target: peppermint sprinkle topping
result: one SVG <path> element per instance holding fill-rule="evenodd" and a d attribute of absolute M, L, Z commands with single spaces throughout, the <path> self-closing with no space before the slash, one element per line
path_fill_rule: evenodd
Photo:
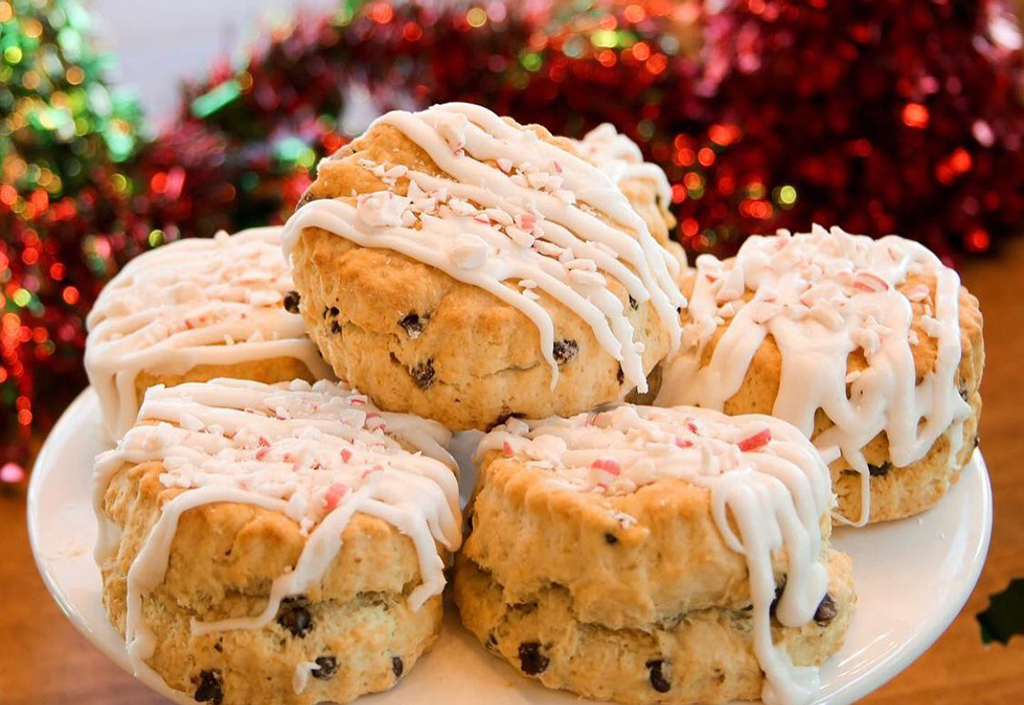
<path fill-rule="evenodd" d="M 259 615 L 191 625 L 195 636 L 215 631 L 260 628 L 273 619 L 283 598 L 303 593 L 318 582 L 331 565 L 341 545 L 341 535 L 352 516 L 358 512 L 382 519 L 414 542 L 420 562 L 421 584 L 411 591 L 408 600 L 414 610 L 444 589 L 445 581 L 435 543 L 454 551 L 461 542 L 457 483 L 454 461 L 444 448 L 451 434 L 439 424 L 405 415 L 379 412 L 357 394 L 328 381 L 268 385 L 240 380 L 219 379 L 206 383 L 150 388 L 140 411 L 138 422 L 114 449 L 99 455 L 96 465 L 94 502 L 100 523 L 97 562 L 109 561 L 116 548 L 116 528 L 104 517 L 103 498 L 111 477 L 125 465 L 159 461 L 164 469 L 158 480 L 166 487 L 181 490 L 161 505 L 160 515 L 128 571 L 126 636 L 129 656 L 138 671 L 155 650 L 155 639 L 142 620 L 142 600 L 163 581 L 179 518 L 187 510 L 210 503 L 248 504 L 283 514 L 294 522 L 307 542 L 294 568 L 274 580 L 267 605 Z M 416 454 L 406 450 L 401 443 L 417 449 Z"/>
<path fill-rule="evenodd" d="M 246 230 L 231 237 L 223 232 L 212 238 L 191 238 L 173 242 L 134 258 L 104 287 L 87 319 L 88 335 L 84 362 L 92 385 L 98 394 L 109 435 L 118 439 L 134 422 L 139 402 L 134 388 L 140 373 L 179 375 L 195 365 L 228 365 L 282 357 L 300 360 L 316 377 L 333 377 L 307 336 L 300 316 L 287 308 L 294 285 L 280 246 L 281 227 Z"/>
<path fill-rule="evenodd" d="M 878 240 L 814 226 L 811 233 L 795 235 L 783 230 L 775 236 L 754 236 L 745 241 L 735 259 L 721 261 L 708 254 L 696 259 L 696 275 L 680 352 L 667 366 L 657 404 L 692 404 L 718 410 L 741 388 L 749 363 L 768 335 L 773 338 L 781 353 L 780 387 L 771 413 L 794 424 L 810 438 L 815 429 L 814 414 L 820 408 L 836 424 L 813 439 L 821 450 L 839 448 L 847 462 L 864 477 L 861 525 L 869 519 L 868 465 L 861 451 L 879 432 L 887 435 L 892 463 L 899 468 L 920 460 L 952 423 L 950 459 L 954 462 L 962 435 L 958 427 L 970 414 L 970 406 L 958 396 L 955 377 L 960 360 L 959 277 L 922 245 L 892 235 Z M 922 331 L 936 342 L 937 359 L 918 386 L 912 347 L 920 343 L 917 331 L 910 329 L 917 315 Z M 868 364 L 864 370 L 848 371 L 849 356 L 859 351 Z M 705 350 L 719 327 L 726 326 L 706 364 L 702 364 Z"/>
<path fill-rule="evenodd" d="M 484 289 L 530 318 L 540 332 L 540 351 L 552 369 L 552 388 L 560 372 L 552 351 L 555 340 L 554 325 L 540 292 L 575 312 L 588 325 L 604 350 L 622 365 L 623 377 L 642 392 L 647 390 L 646 374 L 626 305 L 607 289 L 609 278 L 620 282 L 634 301 L 651 303 L 669 332 L 673 350 L 680 339 L 677 309 L 686 304 L 674 281 L 676 258 L 657 243 L 640 217 L 609 177 L 590 163 L 540 138 L 535 130 L 512 125 L 480 106 L 455 103 L 439 105 L 417 114 L 394 110 L 373 123 L 398 129 L 428 154 L 444 177 L 361 159 L 356 164 L 375 173 L 397 174 L 409 182 L 406 197 L 389 191 L 359 195 L 354 204 L 340 199 L 317 199 L 301 207 L 286 224 L 285 247 L 289 252 L 305 228 L 318 227 L 365 247 L 387 248 L 441 270 L 453 278 Z M 533 281 L 536 286 L 518 287 L 517 281 Z M 343 149 L 334 158 L 344 158 L 353 152 Z"/>
<path fill-rule="evenodd" d="M 785 649 L 772 643 L 771 609 L 776 596 L 772 554 L 786 556 L 788 583 L 773 613 L 784 626 L 799 627 L 812 619 L 827 590 L 828 576 L 822 557 L 823 543 L 818 523 L 833 504 L 829 471 L 821 455 L 797 429 L 778 419 L 764 416 L 729 416 L 705 409 L 680 407 L 669 409 L 624 405 L 606 411 L 538 421 L 512 420 L 483 437 L 476 456 L 477 462 L 497 449 L 539 474 L 548 491 L 594 493 L 624 531 L 645 520 L 616 510 L 616 500 L 654 483 L 686 482 L 709 491 L 711 513 L 725 545 L 745 557 L 750 575 L 754 652 L 766 677 L 765 701 L 792 704 L 807 702 L 816 690 L 817 669 L 794 667 Z"/>

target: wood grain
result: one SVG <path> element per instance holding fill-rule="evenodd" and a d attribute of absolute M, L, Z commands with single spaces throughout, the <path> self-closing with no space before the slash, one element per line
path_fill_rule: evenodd
<path fill-rule="evenodd" d="M 1012 576 L 1024 576 L 1024 335 L 1024 317 L 1018 285 L 1024 285 L 1024 239 L 1017 238 L 999 258 L 967 263 L 962 272 L 965 283 L 981 299 L 986 325 L 987 364 L 983 386 L 984 410 L 981 424 L 982 446 L 991 473 L 995 506 L 995 521 L 990 554 L 978 587 L 953 625 L 919 661 L 863 702 L 872 705 L 1002 705 L 1024 702 L 1024 638 L 1016 638 L 1007 646 L 983 647 L 974 615 L 987 606 L 989 594 L 1004 589 Z M 23 490 L 0 495 L 0 703 L 8 705 L 153 705 L 166 702 L 124 674 L 77 633 L 50 598 L 36 572 L 28 546 Z"/>

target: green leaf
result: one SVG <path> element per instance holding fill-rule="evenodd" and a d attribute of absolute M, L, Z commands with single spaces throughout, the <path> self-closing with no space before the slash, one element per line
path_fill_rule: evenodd
<path fill-rule="evenodd" d="M 1024 636 L 1024 579 L 1017 578 L 1012 580 L 1006 590 L 990 596 L 990 605 L 985 611 L 978 613 L 976 617 L 980 625 L 982 641 L 986 644 L 996 641 L 1002 644 L 1007 644 L 1012 637 L 1018 635 Z"/>

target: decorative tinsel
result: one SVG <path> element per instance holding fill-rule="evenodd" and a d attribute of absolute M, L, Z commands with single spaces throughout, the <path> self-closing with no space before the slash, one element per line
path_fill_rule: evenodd
<path fill-rule="evenodd" d="M 30 429 L 46 428 L 81 385 L 81 356 L 84 339 L 83 317 L 112 269 L 112 257 L 122 261 L 138 250 L 125 237 L 125 224 L 130 220 L 126 163 L 135 153 L 139 120 L 137 105 L 103 82 L 106 59 L 91 50 L 85 36 L 89 18 L 76 2 L 36 2 L 32 0 L 0 0 L 0 271 L 0 448 L 0 483 L 19 477 L 20 468 L 10 461 L 24 461 L 30 452 Z"/>
<path fill-rule="evenodd" d="M 643 0 L 622 3 L 564 2 L 534 14 L 498 1 L 434 8 L 379 0 L 273 28 L 243 66 L 217 65 L 208 81 L 186 88 L 180 117 L 167 132 L 137 147 L 138 111 L 103 84 L 103 59 L 90 52 L 82 33 L 85 18 L 78 6 L 63 0 L 0 0 L 0 153 L 4 174 L 0 192 L 0 405 L 9 444 L 0 461 L 27 459 L 29 428 L 43 431 L 85 380 L 80 367 L 84 315 L 104 281 L 136 252 L 175 239 L 283 220 L 309 181 L 317 159 L 336 150 L 382 110 L 464 99 L 574 137 L 606 120 L 634 138 L 670 175 L 681 240 L 693 251 L 730 252 L 748 233 L 820 222 L 878 235 L 893 230 L 926 242 L 943 255 L 986 251 L 1020 228 L 1024 207 L 1024 173 L 1018 168 L 1024 135 L 1019 33 L 997 1 L 871 0 L 849 4 L 779 0 L 733 0 L 708 15 L 696 1 Z"/>

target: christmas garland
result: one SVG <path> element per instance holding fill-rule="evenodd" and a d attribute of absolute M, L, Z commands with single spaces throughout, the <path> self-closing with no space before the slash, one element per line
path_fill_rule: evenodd
<path fill-rule="evenodd" d="M 652 0 L 602 7 L 579 1 L 542 15 L 521 14 L 501 3 L 432 8 L 378 0 L 272 29 L 243 66 L 217 66 L 207 81 L 186 88 L 178 121 L 153 141 L 141 141 L 139 109 L 104 83 L 105 60 L 88 47 L 86 13 L 69 1 L 0 0 L 0 160 L 0 399 L 5 447 L 0 461 L 26 462 L 37 440 L 84 381 L 81 365 L 85 314 L 105 281 L 133 255 L 166 241 L 283 220 L 307 184 L 317 159 L 338 149 L 378 111 L 465 99 L 575 137 L 604 120 L 616 124 L 667 170 L 681 239 L 692 251 L 729 252 L 745 234 L 821 222 L 873 234 L 897 231 L 925 242 L 945 256 L 988 251 L 1019 228 L 1024 209 L 1024 172 L 1018 168 L 1024 133 L 1021 57 L 1002 4 L 879 0 L 839 5 L 778 0 L 744 0 L 706 16 L 697 4 Z"/>

